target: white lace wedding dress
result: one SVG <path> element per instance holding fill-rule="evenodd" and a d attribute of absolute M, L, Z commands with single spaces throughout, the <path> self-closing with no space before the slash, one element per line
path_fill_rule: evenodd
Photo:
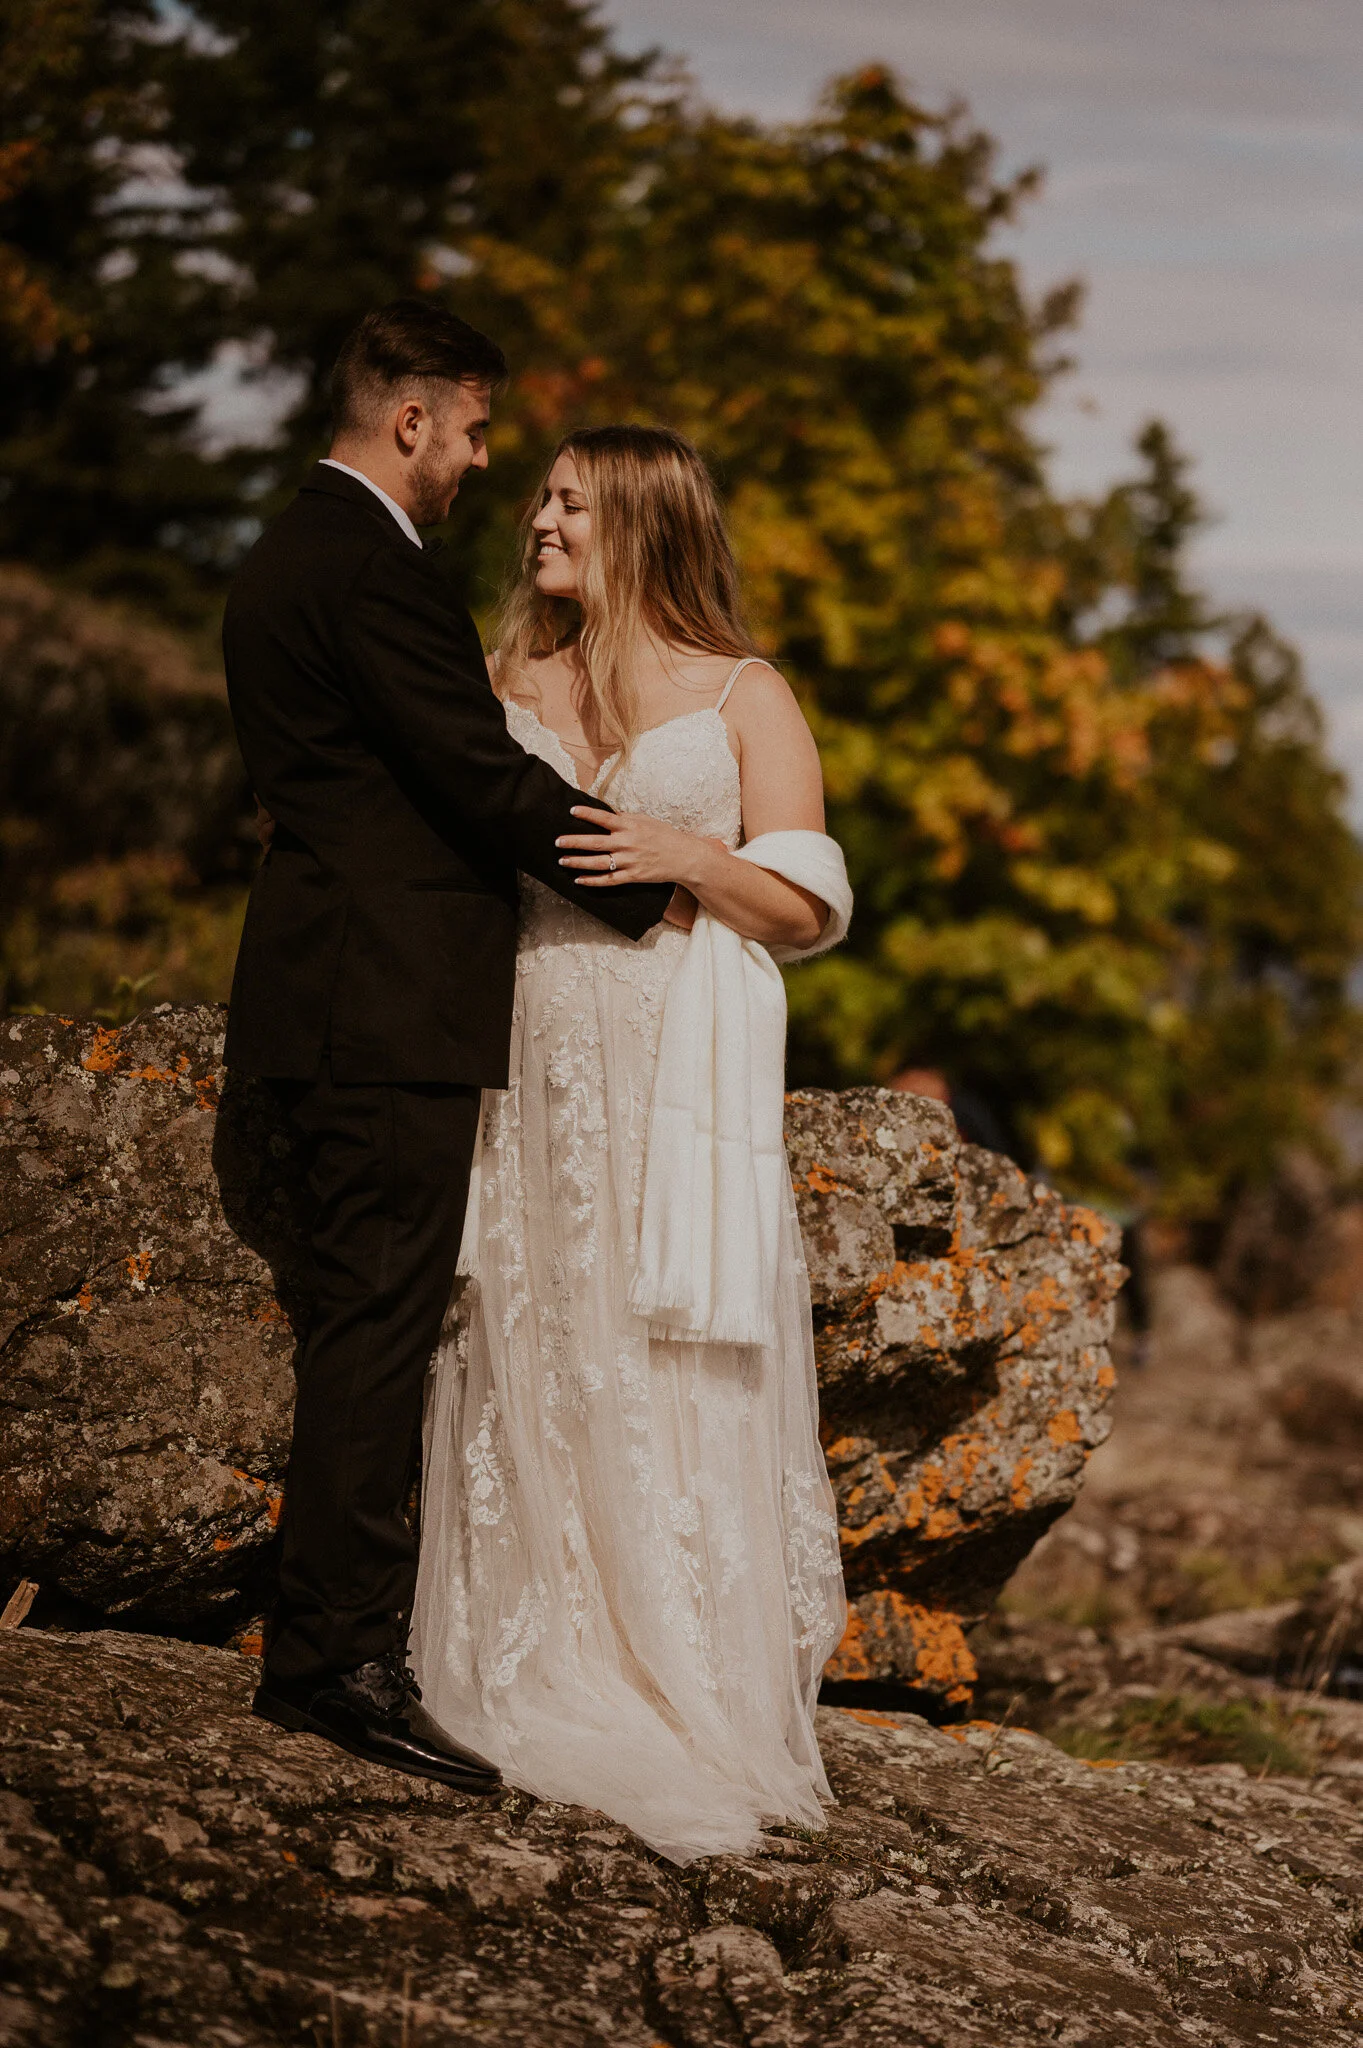
<path fill-rule="evenodd" d="M 427 1707 L 454 1737 L 499 1763 L 509 1781 L 543 1798 L 600 1809 L 674 1860 L 751 1848 L 764 1821 L 820 1826 L 828 1790 L 811 1723 L 820 1670 L 841 1635 L 845 1613 L 833 1501 L 819 1444 L 809 1291 L 793 1198 L 789 1193 L 780 1266 L 779 1344 L 772 1350 L 655 1341 L 628 1305 L 655 1058 L 665 993 L 688 938 L 664 926 L 636 946 L 532 879 L 524 878 L 509 1090 L 485 1094 L 477 1264 L 458 1311 L 467 1321 L 466 1361 L 452 1337 L 442 1345 L 428 1408 L 420 1567 L 412 1655 Z M 611 803 L 738 846 L 741 830 L 739 772 L 716 708 L 646 731 L 609 792 Z M 525 707 L 507 705 L 511 734 L 576 784 L 567 750 Z"/>

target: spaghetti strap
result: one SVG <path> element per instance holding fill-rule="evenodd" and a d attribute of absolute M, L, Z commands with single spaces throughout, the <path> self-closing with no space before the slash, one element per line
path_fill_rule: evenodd
<path fill-rule="evenodd" d="M 713 708 L 717 712 L 722 711 L 736 681 L 745 668 L 752 665 L 765 665 L 765 658 L 760 657 L 746 657 L 738 662 L 727 679 L 719 699 Z"/>

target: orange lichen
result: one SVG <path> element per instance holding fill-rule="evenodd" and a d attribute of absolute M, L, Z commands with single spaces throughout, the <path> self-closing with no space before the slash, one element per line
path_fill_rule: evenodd
<path fill-rule="evenodd" d="M 215 1111 L 219 1105 L 220 1097 L 215 1077 L 210 1076 L 195 1082 L 194 1087 L 197 1105 L 203 1111 Z"/>
<path fill-rule="evenodd" d="M 895 1531 L 897 1526 L 896 1517 L 887 1510 L 870 1517 L 858 1526 L 852 1528 L 840 1522 L 839 1531 L 839 1543 L 844 1550 L 855 1550 L 878 1536 Z M 886 1491 L 893 1501 L 893 1487 L 887 1487 Z"/>
<path fill-rule="evenodd" d="M 263 1493 L 269 1495 L 266 1505 L 267 1518 L 272 1529 L 278 1526 L 283 1503 L 283 1494 L 278 1492 L 270 1494 L 266 1482 L 239 1468 L 231 1468 L 234 1477 Z"/>
<path fill-rule="evenodd" d="M 1096 1377 L 1098 1386 L 1106 1391 L 1112 1389 L 1116 1383 L 1116 1371 L 1110 1363 L 1105 1363 L 1099 1367 Z"/>
<path fill-rule="evenodd" d="M 1030 1488 L 1027 1480 L 1035 1460 L 1030 1453 L 1023 1453 L 1019 1458 L 1014 1468 L 1010 1484 L 1010 1502 L 1015 1512 L 1023 1512 L 1030 1504 Z"/>
<path fill-rule="evenodd" d="M 869 1680 L 889 1675 L 943 1690 L 954 1702 L 969 1697 L 969 1688 L 977 1678 L 977 1668 L 963 1633 L 960 1617 L 951 1611 L 927 1608 L 888 1588 L 863 1597 L 851 1611 L 843 1638 L 824 1670 L 830 1680 Z"/>
<path fill-rule="evenodd" d="M 239 1638 L 236 1646 L 240 1655 L 258 1659 L 263 1657 L 264 1644 L 263 1633 L 253 1632 Z"/>
<path fill-rule="evenodd" d="M 841 1709 L 847 1716 L 867 1725 L 894 1728 L 899 1725 L 887 1716 L 879 1714 L 867 1709 L 855 1708 Z"/>
<path fill-rule="evenodd" d="M 926 1540 L 940 1540 L 960 1532 L 962 1525 L 960 1514 L 953 1508 L 940 1506 L 931 1513 L 924 1528 L 923 1533 Z"/>
<path fill-rule="evenodd" d="M 151 1254 L 145 1251 L 127 1255 L 125 1262 L 131 1286 L 139 1292 L 144 1290 L 149 1276 L 151 1261 Z"/>
<path fill-rule="evenodd" d="M 826 1458 L 841 1462 L 859 1454 L 865 1441 L 852 1437 L 843 1436 L 830 1440 L 823 1440 L 823 1446 Z"/>
<path fill-rule="evenodd" d="M 120 1055 L 116 1049 L 121 1033 L 118 1028 L 101 1026 L 96 1028 L 92 1044 L 80 1063 L 87 1070 L 93 1072 L 107 1072 L 113 1070 Z"/>
<path fill-rule="evenodd" d="M 896 1268 L 891 1281 L 906 1280 L 921 1283 L 934 1297 L 933 1314 L 942 1329 L 920 1328 L 917 1341 L 934 1349 L 944 1349 L 944 1334 L 959 1346 L 976 1341 L 984 1333 L 979 1312 L 970 1300 L 971 1282 L 977 1275 L 986 1279 L 990 1296 L 1005 1302 L 1014 1290 L 1014 1279 L 996 1267 L 990 1251 L 963 1246 L 957 1233 L 946 1255 Z M 1034 1344 L 1057 1317 L 1069 1314 L 1073 1305 L 1054 1276 L 1049 1276 L 1023 1296 L 1015 1311 L 1002 1317 L 1001 1333 L 1004 1338 L 1018 1337 L 1023 1347 Z"/>
<path fill-rule="evenodd" d="M 806 1185 L 815 1193 L 822 1195 L 854 1192 L 850 1185 L 840 1179 L 824 1166 L 816 1164 L 806 1174 Z"/>
<path fill-rule="evenodd" d="M 89 1313 L 92 1307 L 93 1300 L 90 1285 L 87 1281 L 81 1288 L 76 1298 L 76 1306 L 78 1311 L 83 1314 Z"/>
<path fill-rule="evenodd" d="M 1039 1284 L 1024 1295 L 1022 1303 L 1023 1322 L 1007 1333 L 1016 1334 L 1024 1348 L 1034 1346 L 1054 1319 L 1069 1312 L 1071 1304 L 1055 1276 L 1048 1273 Z"/>
<path fill-rule="evenodd" d="M 899 1261 L 890 1271 L 882 1271 L 875 1274 L 869 1283 L 865 1295 L 847 1311 L 849 1320 L 854 1320 L 864 1314 L 887 1289 L 907 1271 Z"/>
<path fill-rule="evenodd" d="M 1053 1445 L 1059 1447 L 1080 1442 L 1082 1438 L 1082 1433 L 1076 1412 L 1070 1409 L 1064 1409 L 1053 1416 L 1047 1425 L 1047 1435 Z"/>
<path fill-rule="evenodd" d="M 162 1069 L 150 1064 L 139 1070 L 133 1070 L 130 1078 L 157 1081 L 162 1083 L 175 1084 L 186 1075 L 190 1067 L 191 1063 L 188 1053 L 180 1052 L 174 1069 Z"/>
<path fill-rule="evenodd" d="M 277 1300 L 272 1300 L 252 1312 L 252 1320 L 262 1324 L 283 1324 L 288 1322 L 287 1314 Z"/>
<path fill-rule="evenodd" d="M 233 1547 L 233 1540 L 227 1537 L 217 1537 L 213 1543 L 213 1550 L 218 1553 L 230 1551 Z"/>
<path fill-rule="evenodd" d="M 903 1528 L 921 1531 L 926 1540 L 938 1540 L 959 1534 L 964 1525 L 959 1514 L 946 1503 L 960 1501 L 982 1463 L 994 1454 L 987 1438 L 978 1434 L 957 1434 L 944 1439 L 940 1448 L 941 1462 L 929 1461 L 918 1470 L 914 1484 L 898 1496 Z M 996 1418 L 991 1407 L 982 1410 L 982 1419 L 987 1422 Z M 882 1461 L 886 1479 L 891 1475 Z"/>
<path fill-rule="evenodd" d="M 922 1495 L 929 1505 L 935 1504 L 941 1496 L 947 1485 L 947 1475 L 943 1468 L 933 1463 L 928 1463 L 923 1466 L 921 1476 Z"/>
<path fill-rule="evenodd" d="M 1109 1226 L 1102 1217 L 1091 1210 L 1081 1206 L 1075 1206 L 1069 1210 L 1071 1239 L 1075 1242 L 1085 1242 L 1095 1247 L 1102 1245 L 1107 1237 Z"/>
<path fill-rule="evenodd" d="M 944 1454 L 956 1463 L 958 1475 L 949 1484 L 948 1491 L 952 1499 L 959 1500 L 981 1462 L 989 1454 L 986 1440 L 977 1436 L 953 1435 L 944 1439 L 941 1447 Z"/>

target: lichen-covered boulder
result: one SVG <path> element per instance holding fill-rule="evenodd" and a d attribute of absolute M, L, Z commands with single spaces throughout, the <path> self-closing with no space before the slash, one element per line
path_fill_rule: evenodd
<path fill-rule="evenodd" d="M 811 1272 L 825 1449 L 838 1502 L 851 1621 L 829 1671 L 831 1681 L 909 1681 L 949 1702 L 964 1700 L 974 1671 L 963 1628 L 983 1616 L 1036 1539 L 1075 1498 L 1087 1457 L 1108 1434 L 1114 1373 L 1106 1347 L 1121 1269 L 1116 1231 L 1091 1212 L 1066 1205 L 1001 1156 L 959 1142 L 948 1110 L 926 1099 L 879 1090 L 797 1092 L 788 1099 L 787 1142 Z"/>
<path fill-rule="evenodd" d="M 292 1344 L 306 1316 L 305 1199 L 297 1163 L 265 1089 L 223 1076 L 220 1009 L 165 1007 L 118 1031 L 43 1016 L 0 1022 L 0 1569 L 92 1611 L 177 1630 L 218 1630 L 258 1607 L 267 1587 L 289 1431 Z M 1105 1433 L 1112 1374 L 1104 1348 L 1119 1274 L 1114 1233 L 1088 1212 L 1069 1208 L 999 1157 L 960 1144 L 947 1111 L 922 1097 L 865 1090 L 793 1094 L 787 1130 L 815 1303 L 827 1456 L 838 1498 L 853 1622 L 829 1672 L 833 1680 L 909 1682 L 940 1701 L 962 1702 L 973 1671 L 961 1629 L 983 1613 L 1042 1530 L 1074 1497 L 1086 1455 Z"/>

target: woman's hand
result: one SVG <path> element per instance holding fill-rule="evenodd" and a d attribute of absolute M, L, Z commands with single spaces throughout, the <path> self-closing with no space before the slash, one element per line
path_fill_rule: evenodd
<path fill-rule="evenodd" d="M 684 886 L 678 885 L 674 891 L 672 901 L 664 915 L 663 922 L 688 934 L 693 928 L 699 907 L 697 898 Z"/>
<path fill-rule="evenodd" d="M 585 870 L 575 878 L 580 887 L 597 888 L 644 882 L 671 882 L 689 885 L 702 876 L 715 847 L 725 852 L 721 840 L 700 838 L 644 814 L 618 814 L 586 806 L 573 808 L 572 816 L 600 821 L 603 831 L 558 838 L 561 866 Z"/>
<path fill-rule="evenodd" d="M 263 850 L 269 852 L 275 829 L 275 820 L 257 797 L 255 825 L 256 835 Z"/>

